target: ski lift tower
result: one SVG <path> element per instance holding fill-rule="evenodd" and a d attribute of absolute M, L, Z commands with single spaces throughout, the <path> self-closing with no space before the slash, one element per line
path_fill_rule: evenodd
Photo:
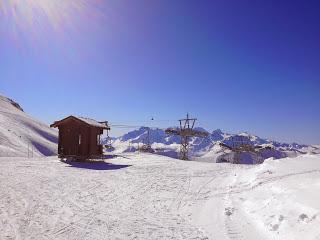
<path fill-rule="evenodd" d="M 147 129 L 147 133 L 146 137 L 144 141 L 144 143 L 140 149 L 140 151 L 153 153 L 154 151 L 151 146 L 150 137 L 150 127 L 145 128 Z"/>
<path fill-rule="evenodd" d="M 180 155 L 180 159 L 185 160 L 189 160 L 188 154 L 189 146 L 189 139 L 192 137 L 200 137 L 204 138 L 208 136 L 208 133 L 206 132 L 194 130 L 195 123 L 197 119 L 195 118 L 189 118 L 189 114 L 186 115 L 188 116 L 184 119 L 179 119 L 180 128 L 169 128 L 165 130 L 166 134 L 175 135 L 177 135 L 181 137 Z"/>
<path fill-rule="evenodd" d="M 110 128 L 108 121 L 104 121 L 102 122 L 98 122 L 107 126 L 106 131 L 106 139 L 105 146 L 106 150 L 110 151 L 115 149 L 112 146 L 112 140 L 109 134 Z"/>

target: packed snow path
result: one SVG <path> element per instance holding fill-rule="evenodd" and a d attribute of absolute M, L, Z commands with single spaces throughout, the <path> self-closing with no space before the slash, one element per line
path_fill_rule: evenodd
<path fill-rule="evenodd" d="M 257 166 L 187 162 L 149 154 L 129 154 L 122 157 L 106 160 L 107 163 L 79 163 L 67 164 L 59 161 L 56 157 L 28 159 L 24 158 L 0 158 L 0 239 L 152 239 L 302 239 L 320 239 L 319 222 L 320 158 L 314 156 L 273 161 Z"/>

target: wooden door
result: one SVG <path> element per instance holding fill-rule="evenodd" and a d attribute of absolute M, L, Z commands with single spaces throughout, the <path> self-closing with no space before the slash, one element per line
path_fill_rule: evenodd
<path fill-rule="evenodd" d="M 77 131 L 74 130 L 76 129 L 67 129 L 67 142 L 65 151 L 66 155 L 73 155 L 77 156 L 79 153 L 79 135 Z"/>

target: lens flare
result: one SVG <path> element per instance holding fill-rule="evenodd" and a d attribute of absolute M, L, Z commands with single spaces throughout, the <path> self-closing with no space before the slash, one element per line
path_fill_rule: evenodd
<path fill-rule="evenodd" d="M 0 0 L 0 20 L 5 29 L 16 37 L 26 36 L 34 38 L 41 37 L 45 37 L 44 34 L 48 33 L 48 30 L 55 32 L 64 33 L 76 28 L 81 25 L 82 21 L 92 21 L 92 19 L 99 17 L 99 5 L 102 0 Z"/>

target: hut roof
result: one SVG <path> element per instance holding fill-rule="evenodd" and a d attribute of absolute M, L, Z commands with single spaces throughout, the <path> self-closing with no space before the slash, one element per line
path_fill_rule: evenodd
<path fill-rule="evenodd" d="M 75 119 L 73 120 L 79 121 L 83 123 L 92 127 L 95 127 L 105 129 L 110 129 L 107 122 L 99 122 L 93 119 L 82 117 L 77 117 L 70 115 L 72 116 L 70 116 L 58 121 L 56 121 L 49 127 L 57 127 L 62 124 L 66 121 L 70 119 Z"/>

